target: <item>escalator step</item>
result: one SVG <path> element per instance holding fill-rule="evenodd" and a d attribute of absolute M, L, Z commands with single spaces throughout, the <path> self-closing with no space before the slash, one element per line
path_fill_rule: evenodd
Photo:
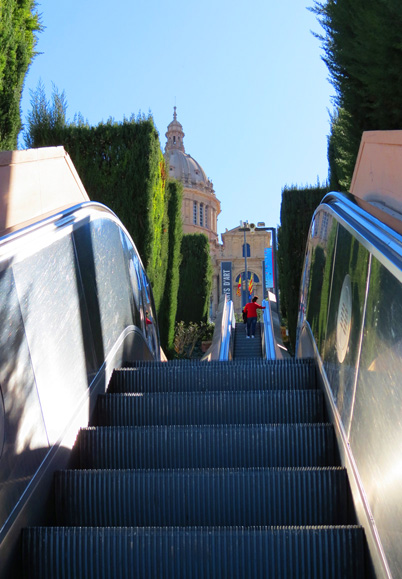
<path fill-rule="evenodd" d="M 364 557 L 364 534 L 361 527 L 347 527 L 243 529 L 141 528 L 28 528 L 23 531 L 24 579 L 57 579 L 61 578 L 78 579 L 115 579 L 121 577 L 128 579 L 304 579 L 361 579 L 365 578 Z"/>
<path fill-rule="evenodd" d="M 60 471 L 55 474 L 55 507 L 57 524 L 71 526 L 183 526 L 338 525 L 353 523 L 346 469 L 337 467 L 322 469 L 249 469 L 185 470 L 80 470 Z"/>
<path fill-rule="evenodd" d="M 108 427 L 86 428 L 81 430 L 78 437 L 80 464 L 86 468 L 224 468 L 328 466 L 338 465 L 334 432 L 332 424 L 288 424 L 290 425 L 216 426 L 192 426 Z"/>
<path fill-rule="evenodd" d="M 223 362 L 218 365 L 213 363 L 196 365 L 191 364 L 173 365 L 166 363 L 162 365 L 152 363 L 136 368 L 114 370 L 108 388 L 109 393 L 128 392 L 144 392 L 195 391 L 240 390 L 312 389 L 317 387 L 315 366 L 310 363 L 302 363 L 292 360 L 285 360 L 283 364 L 278 364 L 276 360 L 269 363 L 227 363 Z"/>
<path fill-rule="evenodd" d="M 254 392 L 163 393 L 139 395 L 131 394 L 108 394 L 99 396 L 92 426 L 131 426 L 189 424 L 238 424 L 303 423 L 324 422 L 324 404 L 323 393 L 317 389 L 310 391 Z"/>
<path fill-rule="evenodd" d="M 243 365 L 258 366 L 267 365 L 280 366 L 284 363 L 297 366 L 301 365 L 314 367 L 315 363 L 312 358 L 290 358 L 281 360 L 276 359 L 272 360 L 260 359 L 261 360 L 252 359 L 239 362 L 235 360 L 227 361 L 221 361 L 213 360 L 206 363 L 200 359 L 179 359 L 169 360 L 165 362 L 152 360 L 138 360 L 130 362 L 128 366 L 122 366 L 123 369 L 127 368 L 158 367 L 169 368 L 174 366 L 179 367 L 192 367 L 207 366 L 211 367 L 214 365 L 221 368 L 227 365 L 233 368 L 238 365 Z"/>

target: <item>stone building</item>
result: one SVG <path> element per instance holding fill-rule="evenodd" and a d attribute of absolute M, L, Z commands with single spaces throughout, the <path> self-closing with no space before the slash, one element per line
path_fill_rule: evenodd
<path fill-rule="evenodd" d="M 244 243 L 244 232 L 239 226 L 222 234 L 223 243 L 220 247 L 219 255 L 216 260 L 216 271 L 219 276 L 219 298 L 223 293 L 227 293 L 234 303 L 235 313 L 240 313 L 248 299 L 245 274 L 245 254 L 247 259 L 247 272 L 248 281 L 252 276 L 253 282 L 252 296 L 257 295 L 261 301 L 267 296 L 265 260 L 265 250 L 271 248 L 271 231 L 256 230 L 246 232 L 246 243 Z M 241 275 L 241 288 L 239 292 L 239 281 Z"/>
<path fill-rule="evenodd" d="M 217 218 L 221 211 L 221 203 L 216 197 L 212 182 L 208 179 L 201 165 L 190 155 L 185 152 L 183 127 L 177 119 L 176 107 L 174 107 L 173 121 L 167 127 L 166 137 L 165 156 L 170 177 L 181 181 L 183 185 L 183 203 L 182 207 L 183 229 L 184 234 L 195 233 L 203 233 L 209 238 L 212 266 L 214 271 L 211 304 L 211 316 L 213 319 L 217 307 L 218 285 L 218 278 L 216 264 L 216 258 L 220 248 L 217 231 Z"/>

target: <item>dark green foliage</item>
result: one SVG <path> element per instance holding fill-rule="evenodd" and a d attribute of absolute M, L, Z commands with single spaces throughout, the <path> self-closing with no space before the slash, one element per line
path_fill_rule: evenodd
<path fill-rule="evenodd" d="M 314 187 L 301 189 L 295 187 L 285 188 L 282 192 L 281 215 L 281 225 L 278 232 L 278 262 L 281 311 L 283 316 L 287 318 L 290 342 L 293 347 L 295 346 L 301 276 L 304 260 L 306 244 L 311 220 L 315 210 L 327 192 L 327 188 L 318 185 Z"/>
<path fill-rule="evenodd" d="M 175 325 L 179 284 L 179 270 L 181 259 L 182 225 L 182 217 L 181 212 L 183 187 L 181 183 L 177 181 L 170 181 L 167 186 L 167 198 L 168 207 L 167 211 L 168 219 L 168 233 L 169 237 L 168 244 L 167 271 L 165 289 L 162 300 L 159 317 L 160 335 L 162 346 L 167 355 L 171 355 L 174 349 Z"/>
<path fill-rule="evenodd" d="M 35 54 L 34 50 L 37 40 L 34 33 L 41 30 L 39 15 L 35 9 L 37 4 L 32 0 L 1 0 L 0 5 L 0 150 L 13 150 L 17 148 L 17 139 L 21 127 L 20 110 L 20 103 L 24 79 L 30 64 Z"/>
<path fill-rule="evenodd" d="M 191 322 L 199 323 L 207 321 L 209 309 L 210 297 L 212 285 L 212 269 L 210 255 L 210 248 L 207 236 L 203 234 L 189 234 L 183 236 L 181 248 L 182 260 L 180 268 L 180 283 L 178 297 L 177 320 L 185 322 L 187 324 Z"/>
<path fill-rule="evenodd" d="M 66 122 L 66 110 L 67 106 L 64 93 L 60 95 L 54 87 L 51 104 L 47 100 L 41 83 L 31 98 L 32 109 L 28 116 L 28 124 L 25 140 L 30 147 L 53 146 L 63 145 L 71 157 L 91 200 L 100 202 L 111 208 L 123 222 L 132 237 L 140 255 L 153 288 L 156 310 L 159 311 L 165 287 L 168 258 L 168 228 L 167 201 L 165 197 L 165 162 L 161 151 L 158 133 L 151 118 L 142 117 L 126 119 L 120 123 L 110 120 L 93 128 L 81 121 L 72 123 Z"/>
<path fill-rule="evenodd" d="M 402 43 L 400 33 L 402 26 L 402 3 L 398 0 L 328 0 L 324 2 L 316 2 L 312 10 L 317 16 L 324 30 L 324 35 L 320 36 L 325 54 L 323 58 L 329 69 L 331 82 L 335 88 L 336 122 L 333 122 L 329 146 L 329 156 L 331 175 L 331 184 L 338 182 L 341 190 L 349 187 L 362 133 L 367 130 L 385 130 L 400 129 L 402 124 L 402 110 L 400 105 L 402 97 L 402 85 L 400 81 L 402 70 Z"/>
<path fill-rule="evenodd" d="M 24 132 L 24 141 L 27 148 L 35 148 L 43 146 L 56 145 L 60 144 L 61 132 L 68 125 L 66 117 L 67 107 L 67 103 L 64 91 L 60 94 L 57 88 L 53 84 L 52 99 L 51 103 L 47 99 L 43 82 L 39 81 L 36 91 L 30 91 L 31 97 L 31 109 L 27 116 L 26 126 Z"/>

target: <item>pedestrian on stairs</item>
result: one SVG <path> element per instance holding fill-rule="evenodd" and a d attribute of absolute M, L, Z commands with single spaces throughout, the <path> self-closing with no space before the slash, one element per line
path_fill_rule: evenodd
<path fill-rule="evenodd" d="M 258 296 L 254 296 L 251 302 L 246 304 L 243 311 L 245 311 L 247 315 L 247 339 L 255 337 L 255 332 L 257 320 L 257 309 L 266 309 L 257 303 Z"/>

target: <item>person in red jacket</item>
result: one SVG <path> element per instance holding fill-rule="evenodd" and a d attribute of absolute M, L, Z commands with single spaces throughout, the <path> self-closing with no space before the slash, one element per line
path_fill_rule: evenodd
<path fill-rule="evenodd" d="M 247 312 L 247 339 L 251 337 L 254 338 L 255 336 L 255 331 L 257 319 L 257 309 L 265 309 L 265 307 L 260 306 L 257 302 L 258 298 L 256 295 L 252 300 L 252 301 L 246 304 L 242 312 Z"/>

